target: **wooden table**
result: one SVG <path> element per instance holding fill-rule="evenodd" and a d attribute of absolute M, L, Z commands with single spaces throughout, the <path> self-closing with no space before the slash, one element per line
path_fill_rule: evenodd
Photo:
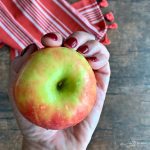
<path fill-rule="evenodd" d="M 114 11 L 113 12 L 120 28 L 116 31 L 110 31 L 109 36 L 112 42 L 112 43 L 108 48 L 111 54 L 110 62 L 112 73 L 109 87 L 105 103 L 100 122 L 94 134 L 91 142 L 87 150 L 150 150 L 150 35 L 150 17 L 149 13 L 150 0 L 123 0 L 125 1 L 117 0 L 110 0 L 110 5 L 109 9 Z M 15 120 L 12 111 L 8 98 L 7 91 L 9 68 L 10 64 L 9 59 L 9 51 L 7 47 L 0 49 L 0 150 L 20 150 L 22 138 L 20 131 L 19 131 Z"/>

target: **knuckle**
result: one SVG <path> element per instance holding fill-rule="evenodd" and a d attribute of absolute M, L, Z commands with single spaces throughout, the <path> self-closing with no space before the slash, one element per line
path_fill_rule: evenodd
<path fill-rule="evenodd" d="M 95 45 L 95 46 L 99 45 L 99 42 L 96 40 L 90 40 L 87 42 L 91 45 Z"/>
<path fill-rule="evenodd" d="M 90 39 L 88 40 L 92 39 L 90 40 L 95 40 L 95 36 L 93 34 L 83 31 L 78 31 L 74 32 L 71 36 L 78 36 L 83 37 L 84 36 L 88 38 Z"/>

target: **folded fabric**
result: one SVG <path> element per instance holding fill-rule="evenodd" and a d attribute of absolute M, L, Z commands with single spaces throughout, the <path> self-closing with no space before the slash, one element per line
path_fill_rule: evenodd
<path fill-rule="evenodd" d="M 34 42 L 40 47 L 42 47 L 40 40 L 43 35 L 49 32 L 58 32 L 65 38 L 72 33 L 76 31 L 85 31 L 94 34 L 98 40 L 106 44 L 110 43 L 107 38 L 106 34 L 108 26 L 107 25 L 104 18 L 99 5 L 95 0 L 81 0 L 71 5 L 65 0 L 1 0 L 0 3 L 0 45 L 5 44 L 9 45 L 11 48 L 11 59 L 18 55 L 26 46 Z M 110 19 L 110 14 L 109 17 Z"/>

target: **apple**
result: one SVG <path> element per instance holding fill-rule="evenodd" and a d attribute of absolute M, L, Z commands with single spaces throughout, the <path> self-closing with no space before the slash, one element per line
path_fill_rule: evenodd
<path fill-rule="evenodd" d="M 16 105 L 19 110 L 24 117 L 31 122 L 41 127 L 48 129 L 63 129 L 75 125 L 84 119 L 89 114 L 93 107 L 95 103 L 96 97 L 96 81 L 94 73 L 92 69 L 86 59 L 79 53 L 71 49 L 63 47 L 57 47 L 55 48 L 47 48 L 41 49 L 32 54 L 24 65 L 20 71 L 16 82 L 14 88 L 14 94 Z"/>

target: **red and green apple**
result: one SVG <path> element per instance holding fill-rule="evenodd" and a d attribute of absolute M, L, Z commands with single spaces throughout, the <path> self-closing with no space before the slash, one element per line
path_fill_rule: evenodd
<path fill-rule="evenodd" d="M 96 97 L 96 81 L 95 76 L 92 69 L 86 59 L 79 53 L 70 49 L 63 47 L 58 47 L 54 48 L 46 48 L 39 50 L 31 55 L 28 60 L 25 64 L 20 71 L 14 88 L 14 92 L 15 100 L 17 107 L 23 116 L 30 121 L 35 124 L 44 128 L 49 129 L 63 129 L 75 125 L 84 119 L 85 119 L 92 109 L 95 103 Z"/>

